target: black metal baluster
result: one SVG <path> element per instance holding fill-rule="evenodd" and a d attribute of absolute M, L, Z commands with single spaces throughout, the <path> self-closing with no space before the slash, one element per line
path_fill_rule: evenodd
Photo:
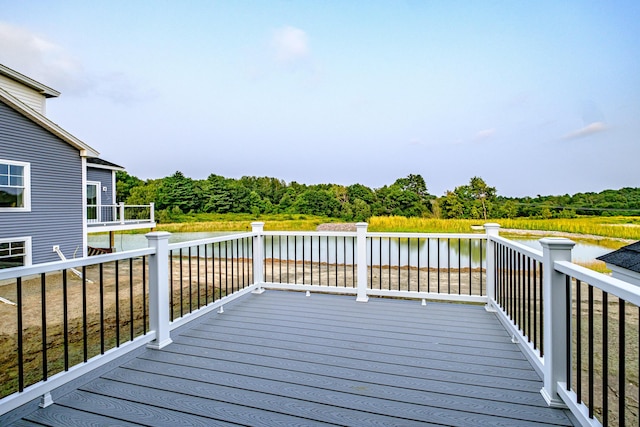
<path fill-rule="evenodd" d="M 420 257 L 420 238 L 417 238 L 417 291 L 420 292 L 420 274 L 421 270 Z"/>
<path fill-rule="evenodd" d="M 565 350 L 566 352 L 566 365 L 565 367 L 567 374 L 566 390 L 571 390 L 571 363 L 572 359 L 571 350 L 571 343 L 572 339 L 571 330 L 571 309 L 572 305 L 571 292 L 571 278 L 567 275 L 565 278 L 565 300 L 566 298 L 565 307 L 565 324 L 566 346 Z"/>
<path fill-rule="evenodd" d="M 625 416 L 626 412 L 626 385 L 627 381 L 626 376 L 626 312 L 626 303 L 624 299 L 619 298 L 619 319 L 618 332 L 619 338 L 618 361 L 618 381 L 619 387 L 618 405 L 619 427 L 624 427 L 626 422 Z"/>
<path fill-rule="evenodd" d="M 189 313 L 193 312 L 193 308 L 192 301 L 193 303 L 192 284 L 193 281 L 192 276 L 192 256 L 191 247 L 188 247 L 188 278 L 189 286 L 188 284 L 189 302 L 189 309 L 188 313 Z"/>
<path fill-rule="evenodd" d="M 173 321 L 174 319 L 174 312 L 175 308 L 174 303 L 174 280 L 173 275 L 174 277 L 173 271 L 174 267 L 173 262 L 174 257 L 173 256 L 173 250 L 169 250 L 169 270 L 170 278 L 169 276 L 170 288 L 170 296 L 169 294 L 170 300 L 170 320 Z M 161 262 L 163 261 L 158 261 Z"/>
<path fill-rule="evenodd" d="M 87 291 L 86 266 L 82 266 L 82 302 L 83 324 L 83 359 L 86 363 L 88 359 L 88 339 L 87 322 Z"/>
<path fill-rule="evenodd" d="M 42 348 L 41 346 L 42 354 L 42 371 L 43 369 L 42 379 L 46 381 L 48 377 L 47 354 L 47 331 L 46 308 L 46 277 L 45 273 L 41 273 L 41 281 L 40 279 L 41 287 L 41 332 Z"/>
<path fill-rule="evenodd" d="M 310 236 L 310 280 L 310 284 L 313 285 L 313 271 L 314 267 L 313 258 L 313 236 Z"/>
<path fill-rule="evenodd" d="M 603 392 L 602 401 L 602 422 L 603 426 L 607 426 L 609 421 L 608 416 L 609 407 L 608 402 L 608 373 L 609 375 L 608 359 L 609 355 L 608 350 L 608 293 L 602 290 L 602 365 L 602 388 Z M 621 417 L 624 417 L 624 414 L 620 414 Z"/>
<path fill-rule="evenodd" d="M 63 300 L 63 326 L 64 366 L 64 370 L 68 372 L 69 366 L 69 354 L 68 317 L 68 292 L 67 269 L 62 270 Z M 102 317 L 101 320 L 101 332 L 103 328 L 102 323 Z"/>
<path fill-rule="evenodd" d="M 18 277 L 16 280 L 17 306 L 17 329 L 18 373 L 18 389 L 20 393 L 24 390 L 24 363 L 23 332 L 23 312 L 22 289 L 22 277 Z"/>
<path fill-rule="evenodd" d="M 582 402 L 582 315 L 581 284 L 581 280 L 576 280 L 576 335 L 576 379 L 577 383 L 576 398 L 576 402 L 578 403 Z"/>
<path fill-rule="evenodd" d="M 115 318 L 116 324 L 116 347 L 119 347 L 120 343 L 120 323 L 119 300 L 119 273 L 118 260 L 116 260 L 114 264 L 115 271 L 114 274 L 115 283 L 114 281 L 115 289 L 115 314 L 116 320 Z"/>
<path fill-rule="evenodd" d="M 450 295 L 451 293 L 451 245 L 450 238 L 447 238 L 447 290 L 448 288 L 447 294 Z"/>
<path fill-rule="evenodd" d="M 133 258 L 129 258 L 129 303 L 130 325 L 130 341 L 133 341 L 135 336 L 134 325 L 134 304 L 133 281 Z"/>
<path fill-rule="evenodd" d="M 401 243 L 401 239 L 400 238 L 396 239 L 398 240 L 397 245 L 398 243 L 398 290 L 402 289 L 401 288 Z"/>
<path fill-rule="evenodd" d="M 105 330 L 104 307 L 104 286 L 103 263 L 99 263 L 99 284 L 100 300 L 99 304 L 100 316 L 100 353 L 104 355 L 105 349 Z M 66 269 L 65 271 L 65 278 L 66 276 Z"/>
<path fill-rule="evenodd" d="M 146 256 L 143 256 L 141 261 L 142 263 L 142 299 L 143 321 L 143 335 L 147 335 L 147 314 L 146 303 L 147 305 L 146 296 Z M 102 267 L 102 264 L 99 265 Z M 102 282 L 102 277 L 101 280 Z"/>
<path fill-rule="evenodd" d="M 437 238 L 437 292 L 440 293 L 440 286 L 441 282 L 440 275 L 440 238 Z"/>
<path fill-rule="evenodd" d="M 594 399 L 594 326 L 594 309 L 593 286 L 588 285 L 588 360 L 589 364 L 588 375 L 588 385 L 589 417 L 593 419 L 594 413 L 594 408 L 595 404 Z"/>
<path fill-rule="evenodd" d="M 200 275 L 200 264 L 201 260 L 200 255 L 200 246 L 199 244 L 196 248 L 196 265 L 197 287 L 197 308 L 201 308 L 200 289 L 201 284 Z"/>
<path fill-rule="evenodd" d="M 204 285 L 205 289 L 205 305 L 209 305 L 208 294 L 208 246 L 206 243 L 204 246 L 204 277 L 205 281 Z"/>
<path fill-rule="evenodd" d="M 225 254 L 224 258 L 225 264 L 225 296 L 229 295 L 228 288 L 228 281 L 229 277 L 228 270 L 228 241 L 225 241 Z"/>

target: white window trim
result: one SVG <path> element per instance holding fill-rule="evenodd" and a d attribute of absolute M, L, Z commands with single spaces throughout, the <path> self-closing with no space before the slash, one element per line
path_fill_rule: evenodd
<path fill-rule="evenodd" d="M 25 249 L 24 262 L 24 266 L 32 266 L 32 236 L 24 236 L 22 237 L 6 238 L 0 239 L 0 243 L 15 242 L 24 242 Z"/>
<path fill-rule="evenodd" d="M 5 164 L 17 166 L 22 166 L 24 169 L 24 185 L 25 191 L 23 195 L 24 203 L 24 207 L 0 207 L 0 212 L 31 212 L 31 196 L 30 163 L 8 160 L 0 159 L 0 164 Z"/>

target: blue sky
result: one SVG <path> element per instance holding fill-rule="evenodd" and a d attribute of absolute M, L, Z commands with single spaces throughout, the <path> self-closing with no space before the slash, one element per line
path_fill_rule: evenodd
<path fill-rule="evenodd" d="M 26 1 L 0 0 L 0 62 L 62 92 L 61 96 L 48 102 L 48 117 L 102 153 L 102 158 L 125 166 L 130 173 L 144 179 L 164 177 L 178 170 L 198 180 L 212 173 L 235 178 L 246 175 L 271 176 L 301 183 L 363 184 L 375 189 L 410 174 L 422 174 L 431 193 L 439 196 L 478 175 L 505 196 L 550 195 L 640 186 L 640 2 L 636 1 L 291 1 Z"/>

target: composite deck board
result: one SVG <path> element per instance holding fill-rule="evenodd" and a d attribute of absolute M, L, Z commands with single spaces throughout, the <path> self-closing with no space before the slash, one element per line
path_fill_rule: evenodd
<path fill-rule="evenodd" d="M 347 357 L 362 358 L 364 352 L 368 357 L 379 355 L 400 360 L 407 357 L 407 364 L 415 363 L 420 364 L 426 360 L 429 364 L 431 359 L 453 362 L 461 362 L 490 367 L 495 366 L 531 371 L 531 364 L 524 358 L 508 359 L 503 358 L 497 361 L 495 357 L 481 356 L 473 354 L 457 354 L 446 351 L 435 351 L 425 347 L 417 353 L 415 349 L 409 349 L 401 346 L 402 342 L 394 343 L 396 345 L 384 344 L 379 341 L 375 345 L 368 342 L 355 343 L 349 340 L 328 339 L 317 337 L 311 337 L 305 334 L 271 330 L 267 334 L 249 330 L 236 330 L 233 335 L 221 334 L 201 325 L 184 334 L 186 336 L 204 338 L 210 338 L 212 332 L 216 334 L 216 341 L 224 343 L 257 344 L 263 346 L 276 346 L 293 350 L 303 350 L 315 352 L 320 349 L 337 353 Z M 470 360 L 470 355 L 475 356 Z"/>
<path fill-rule="evenodd" d="M 566 411 L 547 407 L 540 393 L 542 382 L 494 314 L 477 305 L 432 303 L 422 306 L 417 301 L 371 298 L 367 304 L 357 303 L 352 296 L 314 294 L 309 297 L 300 292 L 268 291 L 260 295 L 247 295 L 225 307 L 224 313 L 210 313 L 172 333 L 173 343 L 161 350 L 147 350 L 56 400 L 53 405 L 35 411 L 14 425 L 128 425 L 222 425 L 281 426 L 304 425 L 391 426 L 397 425 L 506 426 L 573 425 Z"/>

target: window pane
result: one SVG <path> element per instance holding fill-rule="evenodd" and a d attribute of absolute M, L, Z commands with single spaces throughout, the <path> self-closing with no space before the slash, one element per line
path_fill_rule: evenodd
<path fill-rule="evenodd" d="M 9 188 L 2 189 L 0 187 L 0 207 L 23 207 L 18 204 L 18 197 L 13 190 L 16 190 Z M 20 203 L 22 203 L 22 197 L 20 197 Z"/>
<path fill-rule="evenodd" d="M 8 173 L 9 168 L 7 164 L 0 164 L 0 174 L 5 175 L 9 174 Z"/>
<path fill-rule="evenodd" d="M 17 176 L 23 176 L 23 171 L 24 167 L 23 166 L 11 165 L 10 166 L 10 175 Z"/>
<path fill-rule="evenodd" d="M 24 257 L 22 256 L 16 256 L 18 257 L 14 257 L 0 258 L 0 269 L 7 268 L 24 266 Z"/>
<path fill-rule="evenodd" d="M 0 250 L 10 249 L 9 248 L 9 244 L 10 246 L 9 242 L 3 242 L 5 243 L 0 243 Z"/>
<path fill-rule="evenodd" d="M 5 186 L 9 185 L 9 177 L 6 175 L 0 175 L 0 186 Z"/>
<path fill-rule="evenodd" d="M 10 185 L 15 186 L 23 186 L 23 177 L 21 176 L 11 176 L 10 179 Z"/>

